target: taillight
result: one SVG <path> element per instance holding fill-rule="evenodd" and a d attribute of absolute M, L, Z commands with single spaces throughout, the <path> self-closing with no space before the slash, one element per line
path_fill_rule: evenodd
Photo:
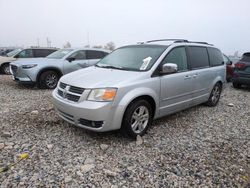
<path fill-rule="evenodd" d="M 235 64 L 235 68 L 240 69 L 244 69 L 246 66 L 246 64 L 241 62 L 239 62 Z"/>

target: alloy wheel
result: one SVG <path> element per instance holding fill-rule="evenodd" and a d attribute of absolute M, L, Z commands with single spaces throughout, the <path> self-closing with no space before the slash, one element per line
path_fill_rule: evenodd
<path fill-rule="evenodd" d="M 134 133 L 139 134 L 144 131 L 144 130 L 147 126 L 149 119 L 149 109 L 148 111 L 147 107 L 143 106 L 139 106 L 134 112 L 131 119 L 131 127 Z"/>

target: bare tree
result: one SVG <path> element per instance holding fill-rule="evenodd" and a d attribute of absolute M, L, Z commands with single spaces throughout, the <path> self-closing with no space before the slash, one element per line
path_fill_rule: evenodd
<path fill-rule="evenodd" d="M 71 43 L 67 41 L 63 46 L 63 48 L 71 48 Z"/>
<path fill-rule="evenodd" d="M 112 42 L 108 42 L 104 47 L 105 49 L 113 51 L 115 49 L 115 45 L 114 42 L 110 41 Z"/>

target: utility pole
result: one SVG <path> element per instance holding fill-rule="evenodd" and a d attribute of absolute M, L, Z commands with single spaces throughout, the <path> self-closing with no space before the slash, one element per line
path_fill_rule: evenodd
<path fill-rule="evenodd" d="M 47 47 L 51 47 L 51 43 L 52 43 L 50 39 L 47 37 L 46 39 L 47 43 Z"/>
<path fill-rule="evenodd" d="M 38 37 L 37 40 L 37 47 L 40 47 L 40 42 Z"/>

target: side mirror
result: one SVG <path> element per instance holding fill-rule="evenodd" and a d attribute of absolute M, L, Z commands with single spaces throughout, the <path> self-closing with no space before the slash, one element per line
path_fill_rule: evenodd
<path fill-rule="evenodd" d="M 176 73 L 178 69 L 178 66 L 175 64 L 171 63 L 167 63 L 163 65 L 162 64 L 162 68 L 160 73 L 163 74 L 167 74 Z"/>
<path fill-rule="evenodd" d="M 67 61 L 71 62 L 76 60 L 76 59 L 72 57 L 68 57 L 70 58 L 67 58 Z"/>
<path fill-rule="evenodd" d="M 13 57 L 15 58 L 19 58 L 19 55 L 18 54 Z"/>

